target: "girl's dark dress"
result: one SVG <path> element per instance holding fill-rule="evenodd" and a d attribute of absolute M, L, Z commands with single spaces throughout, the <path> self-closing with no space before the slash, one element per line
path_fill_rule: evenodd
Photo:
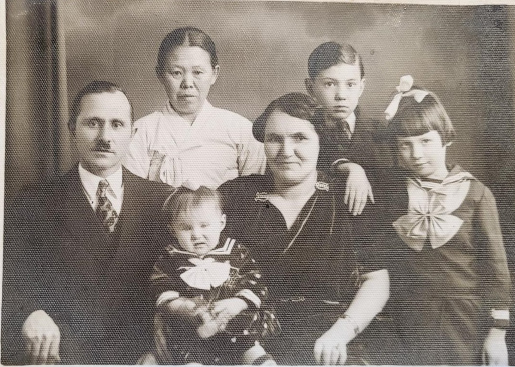
<path fill-rule="evenodd" d="M 427 182 L 409 177 L 407 172 L 397 170 L 388 172 L 389 179 L 384 180 L 389 211 L 390 235 L 386 242 L 390 247 L 388 260 L 392 291 L 390 301 L 403 342 L 400 364 L 409 365 L 474 365 L 481 364 L 481 355 L 485 332 L 489 329 L 488 318 L 490 309 L 507 310 L 509 306 L 510 281 L 494 197 L 488 188 L 456 165 L 442 182 Z"/>
<path fill-rule="evenodd" d="M 371 234 L 376 233 L 366 215 L 351 217 L 343 203 L 343 193 L 338 186 L 319 181 L 315 192 L 302 209 L 296 221 L 289 230 L 281 213 L 267 198 L 267 193 L 271 192 L 273 183 L 270 176 L 253 175 L 229 181 L 220 188 L 226 199 L 226 209 L 229 235 L 235 235 L 248 245 L 260 266 L 269 287 L 269 300 L 273 303 L 282 331 L 279 336 L 265 343 L 265 348 L 279 364 L 315 364 L 313 350 L 315 341 L 326 332 L 346 309 L 359 287 L 360 275 L 383 268 L 376 259 L 375 240 Z M 359 363 L 358 359 L 352 360 L 350 347 L 348 362 Z"/>

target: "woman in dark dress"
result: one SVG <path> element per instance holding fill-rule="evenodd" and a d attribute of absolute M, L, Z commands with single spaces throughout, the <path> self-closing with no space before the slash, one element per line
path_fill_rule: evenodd
<path fill-rule="evenodd" d="M 229 235 L 236 235 L 250 248 L 260 266 L 282 329 L 282 334 L 267 343 L 265 347 L 274 357 L 279 364 L 326 364 L 361 363 L 359 345 L 350 342 L 365 328 L 386 303 L 389 293 L 388 273 L 377 256 L 380 252 L 376 245 L 379 230 L 366 212 L 354 218 L 343 205 L 344 183 L 330 182 L 316 170 L 319 148 L 318 125 L 315 115 L 316 104 L 309 96 L 292 92 L 272 102 L 254 124 L 253 133 L 257 140 L 264 142 L 268 168 L 267 174 L 241 177 L 226 183 L 220 189 L 225 196 Z"/>

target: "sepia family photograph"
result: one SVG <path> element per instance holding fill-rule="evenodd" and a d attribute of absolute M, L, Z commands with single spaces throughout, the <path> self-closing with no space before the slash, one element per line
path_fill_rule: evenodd
<path fill-rule="evenodd" d="M 515 365 L 514 289 L 515 251 L 515 6 L 500 2 L 416 1 L 411 2 L 192 0 L 5 0 L 5 143 L 3 245 L 0 360 L 3 365 L 67 364 L 74 365 Z"/>

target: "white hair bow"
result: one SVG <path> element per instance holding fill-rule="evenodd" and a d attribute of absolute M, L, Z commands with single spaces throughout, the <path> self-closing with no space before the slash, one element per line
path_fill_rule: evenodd
<path fill-rule="evenodd" d="M 387 121 L 391 120 L 397 112 L 401 98 L 407 96 L 412 96 L 419 104 L 429 93 L 423 90 L 417 89 L 411 89 L 414 81 L 412 75 L 405 75 L 400 78 L 400 83 L 396 88 L 398 92 L 393 99 L 385 111 L 385 117 Z"/>

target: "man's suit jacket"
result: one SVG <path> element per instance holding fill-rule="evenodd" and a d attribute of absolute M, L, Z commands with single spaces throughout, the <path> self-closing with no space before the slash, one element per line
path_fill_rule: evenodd
<path fill-rule="evenodd" d="M 64 176 L 21 194 L 11 208 L 6 207 L 2 323 L 2 363 L 19 363 L 20 352 L 23 348 L 20 333 L 23 322 L 31 312 L 43 308 L 54 320 L 61 330 L 60 353 L 63 363 L 78 364 L 133 364 L 152 341 L 151 332 L 153 301 L 149 298 L 148 281 L 158 251 L 166 235 L 160 212 L 168 191 L 167 186 L 142 179 L 123 169 L 124 198 L 115 234 L 106 233 L 84 193 L 76 166 Z"/>

